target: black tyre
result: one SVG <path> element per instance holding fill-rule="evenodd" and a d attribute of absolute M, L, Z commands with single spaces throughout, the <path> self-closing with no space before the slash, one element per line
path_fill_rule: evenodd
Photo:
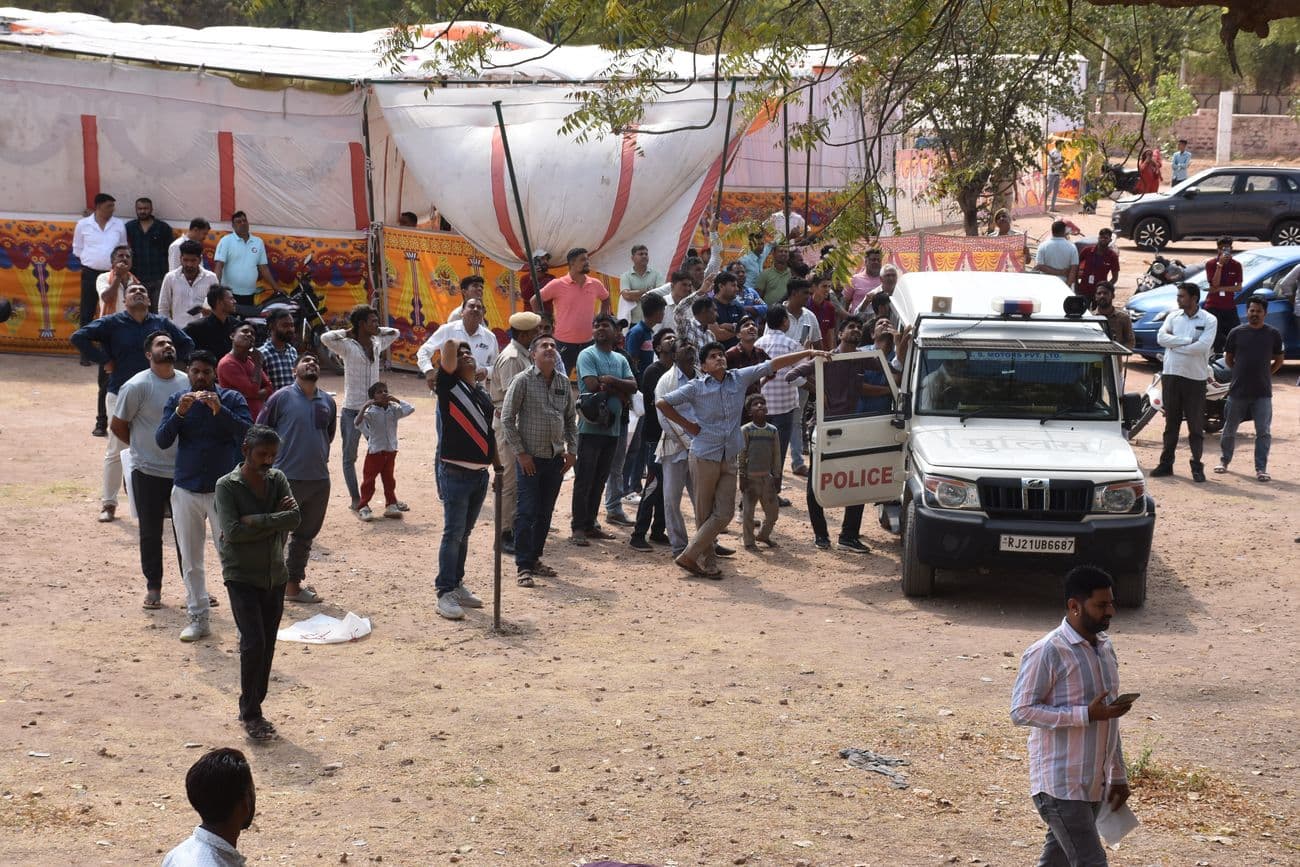
<path fill-rule="evenodd" d="M 933 595 L 935 580 L 935 569 L 919 560 L 919 555 L 917 533 L 915 529 L 916 511 L 914 499 L 907 504 L 903 530 L 901 569 L 901 586 L 906 597 L 927 597 Z"/>
<path fill-rule="evenodd" d="M 1134 228 L 1132 236 L 1136 245 L 1140 248 L 1159 251 L 1166 247 L 1171 242 L 1171 233 L 1169 225 L 1163 219 L 1152 217 L 1141 219 Z"/>
<path fill-rule="evenodd" d="M 1146 598 L 1148 571 L 1145 563 L 1142 568 L 1135 572 L 1119 574 L 1115 576 L 1113 593 L 1117 607 L 1134 608 L 1142 607 Z"/>
<path fill-rule="evenodd" d="M 1130 439 L 1135 438 L 1147 425 L 1158 412 L 1158 410 L 1150 404 L 1149 400 L 1144 397 L 1142 413 L 1130 429 L 1129 434 Z"/>
<path fill-rule="evenodd" d="M 1275 227 L 1271 236 L 1271 244 L 1279 246 L 1289 246 L 1300 245 L 1300 221 L 1288 220 L 1280 223 Z"/>

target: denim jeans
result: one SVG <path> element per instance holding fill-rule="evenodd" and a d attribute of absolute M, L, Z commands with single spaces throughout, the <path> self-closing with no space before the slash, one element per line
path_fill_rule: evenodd
<path fill-rule="evenodd" d="M 516 461 L 515 467 L 517 502 L 514 518 L 515 560 L 517 568 L 521 571 L 533 567 L 541 557 L 551 525 L 555 504 L 559 494 L 564 474 L 564 455 L 558 455 L 551 458 L 534 458 L 535 473 L 530 476 L 524 474 Z"/>
<path fill-rule="evenodd" d="M 356 505 L 360 500 L 360 493 L 355 465 L 357 460 L 359 443 L 361 434 L 356 425 L 356 421 L 359 414 L 358 410 L 342 409 L 340 416 L 340 430 L 342 445 L 342 467 L 344 480 L 347 487 L 352 505 Z"/>
<path fill-rule="evenodd" d="M 1255 428 L 1254 464 L 1256 473 L 1266 473 L 1271 442 L 1272 398 L 1268 397 L 1249 399 L 1241 399 L 1229 397 L 1225 409 L 1225 424 L 1220 436 L 1221 452 L 1221 462 L 1225 467 L 1231 462 L 1234 453 L 1237 430 L 1244 418 L 1248 413 L 1252 416 Z"/>
<path fill-rule="evenodd" d="M 592 530 L 597 526 L 597 518 L 603 492 L 617 446 L 618 436 L 579 433 L 571 509 L 571 529 L 576 534 Z"/>
<path fill-rule="evenodd" d="M 604 509 L 607 514 L 614 515 L 623 515 L 622 498 L 626 491 L 624 484 L 624 468 L 628 455 L 629 442 L 625 432 L 618 436 L 605 487 Z"/>
<path fill-rule="evenodd" d="M 648 454 L 644 447 L 643 430 L 645 424 L 644 419 L 638 425 L 629 445 L 624 465 L 623 480 L 623 490 L 625 495 L 634 492 L 641 493 L 643 485 L 643 479 L 646 473 Z"/>
<path fill-rule="evenodd" d="M 1101 802 L 1074 801 L 1058 799 L 1044 793 L 1033 794 L 1033 801 L 1041 817 L 1048 827 L 1043 848 L 1036 867 L 1106 867 L 1108 861 L 1096 827 L 1096 819 Z"/>
<path fill-rule="evenodd" d="M 439 551 L 436 591 L 439 597 L 459 586 L 463 580 L 469 540 L 489 488 L 489 474 L 487 470 L 473 470 L 443 461 L 441 468 L 442 483 L 441 492 L 444 515 L 444 528 Z"/>

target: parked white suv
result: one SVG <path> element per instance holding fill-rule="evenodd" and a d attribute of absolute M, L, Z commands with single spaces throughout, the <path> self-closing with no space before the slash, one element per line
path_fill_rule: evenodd
<path fill-rule="evenodd" d="M 1056 576 L 1081 563 L 1097 564 L 1113 573 L 1118 604 L 1139 607 L 1145 600 L 1148 561 L 1155 523 L 1155 506 L 1124 430 L 1138 416 L 1139 395 L 1122 396 L 1121 360 L 1128 350 L 1111 340 L 1104 319 L 1079 312 L 1067 316 L 1065 304 L 1082 306 L 1060 279 L 1044 275 L 967 272 L 920 272 L 903 275 L 892 298 L 896 319 L 912 326 L 914 337 L 893 387 L 893 407 L 889 411 L 828 418 L 819 400 L 812 455 L 813 493 L 825 508 L 871 503 L 882 504 L 882 523 L 902 535 L 902 587 L 906 595 L 923 596 L 933 592 L 936 569 L 1031 568 Z M 817 394 L 822 394 L 824 364 L 817 364 Z"/>

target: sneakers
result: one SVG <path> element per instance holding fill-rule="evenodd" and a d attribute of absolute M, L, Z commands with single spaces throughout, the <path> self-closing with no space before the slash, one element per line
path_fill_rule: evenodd
<path fill-rule="evenodd" d="M 370 522 L 374 520 L 374 515 L 369 506 L 363 506 L 356 510 L 356 512 L 358 519 L 364 522 Z"/>
<path fill-rule="evenodd" d="M 871 549 L 859 539 L 840 539 L 838 543 L 840 548 L 847 549 L 858 553 L 867 554 L 871 552 Z"/>
<path fill-rule="evenodd" d="M 1202 483 L 1206 482 L 1206 477 L 1203 463 L 1199 461 L 1191 461 L 1190 464 L 1192 478 L 1195 483 Z"/>
<path fill-rule="evenodd" d="M 633 536 L 629 542 L 630 547 L 639 551 L 649 551 L 653 550 L 653 546 L 642 537 Z"/>
<path fill-rule="evenodd" d="M 650 542 L 662 545 L 667 545 L 671 544 L 670 538 L 664 533 L 651 533 L 648 538 Z"/>
<path fill-rule="evenodd" d="M 403 516 L 403 512 L 395 502 L 386 506 L 383 513 L 383 517 L 390 519 L 401 519 Z"/>
<path fill-rule="evenodd" d="M 823 537 L 815 537 L 814 543 L 817 548 L 823 550 L 829 550 L 831 546 L 830 543 L 829 538 Z"/>
<path fill-rule="evenodd" d="M 182 642 L 193 642 L 210 635 L 209 618 L 205 615 L 190 615 L 190 621 L 187 625 L 181 632 L 179 637 Z"/>
<path fill-rule="evenodd" d="M 97 520 L 101 523 L 108 523 L 115 520 L 115 504 L 108 503 L 103 505 Z"/>
<path fill-rule="evenodd" d="M 399 511 L 404 512 L 409 511 L 410 508 L 408 504 L 402 501 L 398 501 L 391 505 L 396 507 Z"/>
<path fill-rule="evenodd" d="M 460 605 L 467 608 L 482 608 L 483 604 L 482 600 L 463 584 L 461 584 L 452 591 Z"/>
<path fill-rule="evenodd" d="M 458 595 L 454 590 L 441 595 L 438 599 L 436 606 L 436 610 L 439 615 L 447 619 L 454 620 L 464 619 L 465 613 L 458 599 Z"/>
<path fill-rule="evenodd" d="M 622 498 L 623 503 L 631 505 L 639 505 L 642 499 L 641 493 L 631 492 Z"/>
<path fill-rule="evenodd" d="M 1173 475 L 1173 468 L 1171 464 L 1164 463 L 1160 463 L 1151 471 L 1150 476 L 1153 477 L 1165 477 Z"/>

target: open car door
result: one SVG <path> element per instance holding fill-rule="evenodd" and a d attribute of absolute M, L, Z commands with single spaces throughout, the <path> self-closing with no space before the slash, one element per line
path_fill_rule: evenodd
<path fill-rule="evenodd" d="M 853 505 L 899 501 L 906 478 L 904 472 L 906 433 L 895 425 L 899 393 L 887 357 L 878 350 L 870 350 L 836 355 L 829 361 L 819 358 L 815 361 L 816 423 L 812 445 L 811 483 L 814 495 L 823 508 L 838 508 Z M 872 358 L 879 366 L 878 371 L 869 372 L 867 381 L 888 387 L 888 394 L 863 397 L 854 413 L 826 416 L 825 365 Z"/>

